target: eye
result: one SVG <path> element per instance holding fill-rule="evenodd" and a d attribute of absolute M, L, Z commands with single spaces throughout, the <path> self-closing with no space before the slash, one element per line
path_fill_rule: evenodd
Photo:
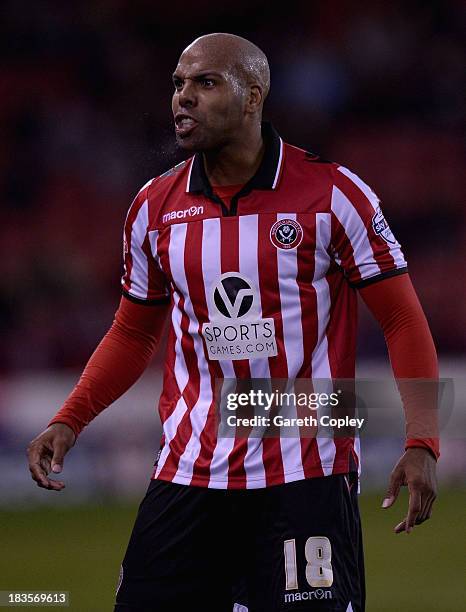
<path fill-rule="evenodd" d="M 173 78 L 173 83 L 176 90 L 177 90 L 181 89 L 183 85 L 183 81 L 179 78 Z"/>
<path fill-rule="evenodd" d="M 201 78 L 201 80 L 200 81 L 203 87 L 212 87 L 215 85 L 215 81 L 213 79 L 207 78 Z"/>

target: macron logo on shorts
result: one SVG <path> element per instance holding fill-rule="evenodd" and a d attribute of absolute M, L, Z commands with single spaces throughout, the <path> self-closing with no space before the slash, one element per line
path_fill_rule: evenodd
<path fill-rule="evenodd" d="M 162 218 L 162 222 L 166 223 L 173 220 L 179 219 L 183 219 L 187 217 L 190 217 L 198 215 L 203 214 L 204 211 L 203 206 L 198 206 L 195 205 L 183 210 L 174 211 L 164 214 Z"/>

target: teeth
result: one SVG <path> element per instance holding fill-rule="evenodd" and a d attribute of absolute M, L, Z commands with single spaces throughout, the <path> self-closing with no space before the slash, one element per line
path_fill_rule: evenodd
<path fill-rule="evenodd" d="M 193 126 L 195 122 L 190 118 L 184 118 L 180 120 L 179 125 L 180 127 L 185 128 L 191 127 Z"/>

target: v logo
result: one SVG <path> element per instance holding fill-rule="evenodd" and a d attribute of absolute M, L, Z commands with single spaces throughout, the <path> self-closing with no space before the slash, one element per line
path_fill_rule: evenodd
<path fill-rule="evenodd" d="M 243 303 L 243 299 L 247 296 L 253 296 L 253 293 L 251 289 L 240 289 L 237 293 L 232 304 L 230 296 L 228 296 L 222 283 L 219 283 L 217 288 L 218 290 L 230 317 L 233 318 L 238 318 L 240 309 Z"/>
<path fill-rule="evenodd" d="M 229 319 L 237 319 L 243 317 L 250 311 L 253 306 L 255 295 L 252 283 L 240 274 L 235 272 L 229 272 L 222 275 L 219 280 L 213 288 L 213 301 L 216 308 L 223 316 Z"/>

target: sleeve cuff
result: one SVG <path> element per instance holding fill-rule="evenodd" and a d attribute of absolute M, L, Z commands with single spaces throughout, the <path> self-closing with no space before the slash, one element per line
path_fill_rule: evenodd
<path fill-rule="evenodd" d="M 134 296 L 129 293 L 124 289 L 122 291 L 122 295 L 126 298 L 134 303 L 138 304 L 151 306 L 152 305 L 156 305 L 168 303 L 170 300 L 170 295 L 166 295 L 151 299 L 146 299 L 138 298 Z"/>
<path fill-rule="evenodd" d="M 72 419 L 65 417 L 55 417 L 48 423 L 47 427 L 48 427 L 54 424 L 59 423 L 64 424 L 71 428 L 77 438 L 81 432 L 82 430 Z"/>
<path fill-rule="evenodd" d="M 439 444 L 438 438 L 428 438 L 424 439 L 418 438 L 412 439 L 407 439 L 405 447 L 405 451 L 411 448 L 423 448 L 429 450 L 436 460 L 440 457 Z"/>
<path fill-rule="evenodd" d="M 360 289 L 367 286 L 372 284 L 383 280 L 389 278 L 403 274 L 408 273 L 408 269 L 406 265 L 405 267 L 393 269 L 359 281 L 355 282 L 350 282 L 350 285 L 355 288 Z"/>

